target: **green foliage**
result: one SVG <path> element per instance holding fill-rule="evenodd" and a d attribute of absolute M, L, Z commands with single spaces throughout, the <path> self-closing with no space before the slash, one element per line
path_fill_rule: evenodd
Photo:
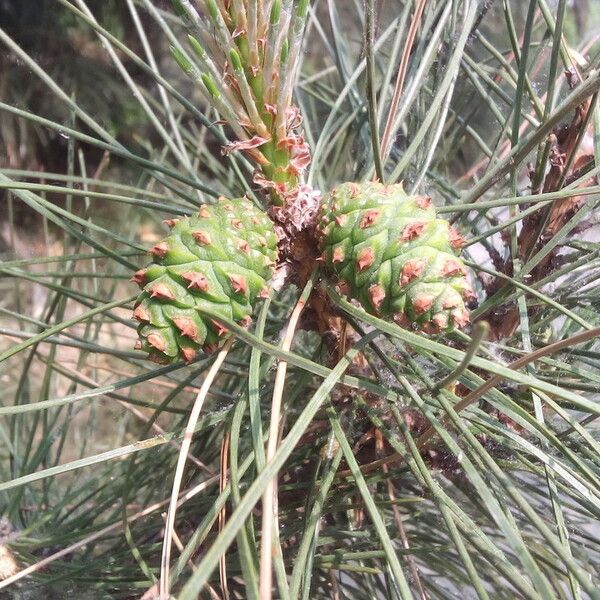
<path fill-rule="evenodd" d="M 260 496 L 279 471 L 278 515 L 272 549 L 276 598 L 344 598 L 598 598 L 600 488 L 597 395 L 600 383 L 598 202 L 600 54 L 590 33 L 574 31 L 585 3 L 446 0 L 367 4 L 368 20 L 361 4 L 320 1 L 309 5 L 300 72 L 293 97 L 304 117 L 303 134 L 314 152 L 306 181 L 324 191 L 343 181 L 367 181 L 378 172 L 388 184 L 403 181 L 407 192 L 431 195 L 438 211 L 462 232 L 479 302 L 471 318 L 488 320 L 493 337 L 478 344 L 461 332 L 433 338 L 372 316 L 312 279 L 301 298 L 326 298 L 351 326 L 335 344 L 317 333 L 296 332 L 289 347 L 281 339 L 301 291 L 289 285 L 261 306 L 251 330 L 227 322 L 236 339 L 204 401 L 183 475 L 170 577 L 172 594 L 181 600 L 202 596 L 241 598 L 259 597 Z M 191 215 L 220 195 L 263 200 L 252 179 L 254 169 L 243 154 L 219 152 L 236 135 L 182 76 L 168 46 L 182 53 L 188 34 L 179 17 L 158 0 L 125 0 L 120 20 L 83 0 L 60 0 L 52 8 L 85 32 L 86 45 L 71 44 L 63 18 L 46 22 L 48 37 L 72 59 L 93 48 L 102 58 L 103 70 L 79 67 L 73 78 L 61 78 L 40 48 L 33 50 L 14 32 L 1 30 L 3 76 L 35 85 L 34 103 L 6 94 L 0 108 L 2 120 L 39 133 L 61 159 L 35 171 L 16 164 L 0 169 L 3 208 L 0 319 L 0 504 L 5 518 L 0 538 L 26 576 L 0 581 L 0 591 L 16 598 L 69 591 L 81 598 L 139 598 L 160 579 L 164 521 L 188 413 L 215 357 L 201 355 L 191 364 L 152 365 L 134 346 L 137 324 L 130 318 L 136 296 L 130 273 L 147 263 L 146 250 L 166 235 L 162 220 Z M 265 451 L 278 364 L 288 364 L 281 406 L 281 440 L 268 464 Z M 281 6 L 281 15 L 302 14 L 306 2 L 248 2 L 248 6 Z M 122 114 L 137 115 L 134 128 L 121 128 Z M 16 147 L 3 128 L 3 156 Z M 457 367 L 476 350 L 466 369 Z"/>

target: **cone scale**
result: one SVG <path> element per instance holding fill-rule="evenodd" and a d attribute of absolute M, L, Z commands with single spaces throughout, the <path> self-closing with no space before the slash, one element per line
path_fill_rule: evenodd
<path fill-rule="evenodd" d="M 228 331 L 225 327 L 201 312 L 206 309 L 226 319 L 248 326 L 256 298 L 268 296 L 267 281 L 271 278 L 277 256 L 277 242 L 272 223 L 266 215 L 247 199 L 221 200 L 218 204 L 203 206 L 197 216 L 166 221 L 171 230 L 170 235 L 150 249 L 154 263 L 137 272 L 132 279 L 143 289 L 135 305 L 133 316 L 138 322 L 139 341 L 137 347 L 147 352 L 152 361 L 163 364 L 174 362 L 181 358 L 188 362 L 194 359 L 199 350 L 211 351 L 217 348 Z"/>
<path fill-rule="evenodd" d="M 328 272 L 333 275 L 341 292 L 356 300 L 366 311 L 379 317 L 392 319 L 402 326 L 413 325 L 427 333 L 447 332 L 464 326 L 469 322 L 469 312 L 465 305 L 474 298 L 474 293 L 466 278 L 466 268 L 458 255 L 463 239 L 445 220 L 437 218 L 431 199 L 425 196 L 408 196 L 400 185 L 386 185 L 374 183 L 346 183 L 331 191 L 323 200 L 318 228 L 322 257 Z"/>

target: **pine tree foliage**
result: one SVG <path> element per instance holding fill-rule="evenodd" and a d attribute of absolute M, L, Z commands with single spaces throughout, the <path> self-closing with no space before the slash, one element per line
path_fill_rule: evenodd
<path fill-rule="evenodd" d="M 123 0 L 111 15 L 87 0 L 53 0 L 46 26 L 55 49 L 101 61 L 102 76 L 61 77 L 40 47 L 0 22 L 1 66 L 12 82 L 35 82 L 35 96 L 1 90 L 2 155 L 18 156 L 16 141 L 38 136 L 62 159 L 31 169 L 1 160 L 0 294 L 0 594 L 10 598 L 155 598 L 166 589 L 172 598 L 302 599 L 599 598 L 600 449 L 597 424 L 600 377 L 600 240 L 598 167 L 600 156 L 598 1 L 569 3 L 565 0 L 441 0 L 338 2 L 323 0 Z M 392 321 L 388 310 L 376 311 L 369 285 L 352 295 L 327 273 L 311 237 L 322 196 L 346 182 L 368 187 L 378 180 L 412 198 L 431 198 L 432 235 L 461 236 L 460 272 L 450 286 L 470 308 L 470 326 L 445 328 L 444 313 L 435 331 Z M 189 319 L 208 336 L 176 361 L 186 343 L 168 322 L 168 364 L 154 364 L 136 346 L 138 322 L 131 318 L 139 291 L 130 278 L 154 256 L 162 277 L 186 290 L 161 253 L 160 241 L 187 237 L 202 210 L 222 205 L 219 197 L 249 201 L 238 237 L 211 220 L 215 254 L 238 242 L 234 271 L 210 272 L 240 298 L 238 304 L 221 301 L 221 313 L 200 302 Z M 269 284 L 270 298 L 242 302 L 241 269 L 247 290 L 259 296 L 275 259 L 288 266 Z M 246 255 L 244 242 L 255 235 L 267 238 L 268 252 Z M 201 351 L 223 327 L 230 337 L 217 353 Z M 449 309 L 430 305 L 427 323 Z M 246 267 L 266 270 L 246 281 Z M 163 222 L 181 219 L 170 233 Z"/>

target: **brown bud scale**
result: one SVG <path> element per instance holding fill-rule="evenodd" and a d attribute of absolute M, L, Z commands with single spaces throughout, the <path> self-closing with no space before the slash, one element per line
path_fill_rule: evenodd
<path fill-rule="evenodd" d="M 248 286 L 246 278 L 240 275 L 236 274 L 228 274 L 228 278 L 229 278 L 232 289 L 235 293 L 242 294 L 247 294 L 248 290 Z"/>
<path fill-rule="evenodd" d="M 403 267 L 400 280 L 400 285 L 405 286 L 411 283 L 414 279 L 419 278 L 422 274 L 425 268 L 426 264 L 426 260 L 422 259 L 413 259 L 415 260 L 408 261 Z"/>
<path fill-rule="evenodd" d="M 334 248 L 332 256 L 332 263 L 341 262 L 344 260 L 344 253 L 342 248 L 338 246 L 338 247 Z"/>
<path fill-rule="evenodd" d="M 196 341 L 198 337 L 198 332 L 197 327 L 192 318 L 182 316 L 172 318 L 173 322 L 178 329 L 182 335 Z"/>
<path fill-rule="evenodd" d="M 356 261 L 356 267 L 359 272 L 363 271 L 370 267 L 373 263 L 375 259 L 374 252 L 373 248 L 369 247 L 364 248 L 358 253 Z"/>
<path fill-rule="evenodd" d="M 407 225 L 402 232 L 401 241 L 405 242 L 408 241 L 412 241 L 420 236 L 424 229 L 426 224 L 422 222 L 418 222 Z"/>
<path fill-rule="evenodd" d="M 140 304 L 134 309 L 133 313 L 133 317 L 137 320 L 141 322 L 150 322 L 151 315 L 148 311 L 144 306 Z"/>
<path fill-rule="evenodd" d="M 209 288 L 209 284 L 207 279 L 203 274 L 195 272 L 186 272 L 181 274 L 181 277 L 186 281 L 188 289 L 201 292 L 208 292 Z"/>
<path fill-rule="evenodd" d="M 197 232 L 192 232 L 192 236 L 198 244 L 203 245 L 210 245 L 212 244 L 212 240 L 209 234 L 205 232 L 201 231 L 195 231 Z"/>
<path fill-rule="evenodd" d="M 375 223 L 378 219 L 380 214 L 380 210 L 370 209 L 372 210 L 367 210 L 361 219 L 359 226 L 362 229 L 369 227 Z"/>
<path fill-rule="evenodd" d="M 163 336 L 156 332 L 152 332 L 147 336 L 147 340 L 149 344 L 158 350 L 162 352 L 166 350 L 167 345 L 165 340 Z"/>
<path fill-rule="evenodd" d="M 149 252 L 154 256 L 161 258 L 165 257 L 169 249 L 168 244 L 164 241 L 162 241 L 157 244 L 151 248 Z"/>
<path fill-rule="evenodd" d="M 416 314 L 420 315 L 428 311 L 432 306 L 435 299 L 434 296 L 421 296 L 414 299 L 413 304 L 413 308 Z"/>
<path fill-rule="evenodd" d="M 138 285 L 142 288 L 146 285 L 147 281 L 146 280 L 146 269 L 141 269 L 137 271 L 136 272 L 130 280 Z"/>
<path fill-rule="evenodd" d="M 383 287 L 377 284 L 374 284 L 369 287 L 369 294 L 371 301 L 372 305 L 374 306 L 376 310 L 380 310 L 379 309 L 384 300 L 386 295 Z"/>
<path fill-rule="evenodd" d="M 175 295 L 173 292 L 166 284 L 160 282 L 155 284 L 154 284 L 150 290 L 151 297 L 160 299 L 170 301 L 175 299 Z"/>

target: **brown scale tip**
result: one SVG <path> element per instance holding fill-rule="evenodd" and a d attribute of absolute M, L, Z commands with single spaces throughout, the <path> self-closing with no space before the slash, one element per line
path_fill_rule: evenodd
<path fill-rule="evenodd" d="M 162 335 L 156 332 L 151 332 L 153 333 L 148 334 L 147 339 L 148 343 L 156 349 L 161 352 L 165 351 L 167 346 L 166 341 Z"/>
<path fill-rule="evenodd" d="M 456 326 L 460 328 L 464 327 L 468 324 L 470 320 L 469 311 L 465 308 L 461 309 L 456 309 L 452 311 L 452 317 L 454 322 Z"/>
<path fill-rule="evenodd" d="M 163 220 L 163 225 L 164 223 L 167 227 L 172 228 L 181 220 L 177 218 L 171 218 L 173 219 L 169 219 Z"/>
<path fill-rule="evenodd" d="M 365 247 L 357 254 L 356 264 L 357 270 L 360 272 L 365 270 L 371 266 L 375 260 L 373 248 L 369 247 Z"/>
<path fill-rule="evenodd" d="M 394 322 L 399 326 L 403 328 L 407 328 L 410 326 L 411 322 L 409 318 L 403 313 L 396 313 L 393 317 Z"/>
<path fill-rule="evenodd" d="M 333 249 L 332 258 L 332 263 L 341 262 L 344 260 L 344 252 L 342 248 L 341 247 L 337 247 Z"/>
<path fill-rule="evenodd" d="M 366 211 L 361 220 L 358 226 L 362 229 L 372 226 L 378 219 L 381 212 L 375 209 L 371 209 Z"/>
<path fill-rule="evenodd" d="M 137 340 L 134 345 L 134 349 L 137 350 L 138 350 L 142 349 L 142 342 L 139 340 Z"/>
<path fill-rule="evenodd" d="M 180 354 L 186 364 L 190 363 L 195 359 L 196 355 L 196 351 L 194 348 L 188 347 L 181 347 L 180 350 Z"/>
<path fill-rule="evenodd" d="M 151 315 L 148 311 L 144 306 L 140 304 L 134 309 L 133 313 L 133 317 L 137 320 L 141 322 L 150 322 Z"/>
<path fill-rule="evenodd" d="M 219 345 L 218 343 L 215 343 L 211 344 L 207 344 L 202 347 L 203 352 L 207 354 L 211 354 L 215 352 L 218 349 Z"/>
<path fill-rule="evenodd" d="M 465 245 L 466 241 L 462 235 L 458 232 L 456 228 L 450 226 L 449 233 L 449 241 L 451 246 L 456 250 L 458 250 Z"/>
<path fill-rule="evenodd" d="M 150 290 L 151 297 L 156 298 L 160 300 L 166 300 L 170 301 L 175 299 L 176 297 L 172 290 L 165 283 L 158 283 L 154 284 Z"/>
<path fill-rule="evenodd" d="M 415 199 L 415 204 L 416 204 L 418 208 L 425 210 L 431 207 L 432 201 L 431 197 L 427 196 L 420 196 Z"/>
<path fill-rule="evenodd" d="M 153 246 L 149 251 L 149 253 L 157 257 L 164 258 L 168 251 L 169 247 L 166 241 L 162 241 Z"/>
<path fill-rule="evenodd" d="M 461 263 L 456 260 L 448 259 L 444 264 L 442 268 L 441 272 L 443 276 L 450 277 L 458 275 L 466 275 L 466 271 L 465 267 Z"/>
<path fill-rule="evenodd" d="M 464 301 L 466 302 L 470 302 L 477 299 L 477 295 L 471 287 L 467 285 L 461 290 L 461 294 Z"/>
<path fill-rule="evenodd" d="M 232 204 L 228 203 L 224 205 L 225 210 L 232 212 L 234 211 L 234 208 Z"/>
<path fill-rule="evenodd" d="M 228 331 L 228 329 L 220 323 L 218 321 L 211 319 L 214 328 L 216 333 L 220 337 L 224 336 Z"/>
<path fill-rule="evenodd" d="M 270 292 L 268 287 L 265 287 L 259 292 L 258 297 L 261 298 L 265 299 L 270 297 Z"/>
<path fill-rule="evenodd" d="M 211 218 L 210 217 L 210 211 L 204 206 L 202 206 L 199 211 L 199 217 L 205 219 Z"/>
<path fill-rule="evenodd" d="M 254 225 L 258 225 L 260 222 L 260 221 L 257 216 L 253 216 L 252 218 L 251 216 L 251 221 Z"/>
<path fill-rule="evenodd" d="M 341 215 L 337 215 L 334 220 L 337 226 L 342 227 L 346 224 L 347 220 L 347 216 L 343 214 Z"/>
<path fill-rule="evenodd" d="M 248 291 L 248 286 L 246 278 L 241 275 L 237 274 L 227 274 L 233 291 L 236 293 L 245 295 Z"/>
<path fill-rule="evenodd" d="M 243 223 L 238 219 L 233 219 L 231 222 L 232 226 L 239 230 L 243 228 Z"/>
<path fill-rule="evenodd" d="M 187 288 L 196 291 L 203 292 L 207 292 L 209 288 L 209 284 L 207 279 L 203 274 L 195 272 L 186 272 L 181 274 L 181 277 L 185 280 L 187 284 Z"/>
<path fill-rule="evenodd" d="M 412 241 L 420 236 L 424 229 L 426 224 L 422 222 L 415 222 L 417 223 L 412 223 L 406 226 L 403 231 L 401 237 L 401 241 L 405 242 L 408 241 Z"/>
<path fill-rule="evenodd" d="M 403 267 L 400 280 L 400 286 L 405 286 L 411 283 L 415 279 L 421 276 L 425 268 L 426 264 L 426 260 L 422 259 L 416 259 L 408 261 Z"/>
<path fill-rule="evenodd" d="M 197 341 L 198 332 L 197 327 L 193 320 L 190 317 L 180 316 L 172 319 L 173 322 L 180 332 L 182 336 L 187 337 L 195 341 Z"/>
<path fill-rule="evenodd" d="M 197 232 L 192 232 L 192 236 L 197 243 L 203 245 L 210 245 L 212 244 L 212 240 L 209 234 L 203 231 L 195 231 Z"/>
<path fill-rule="evenodd" d="M 423 314 L 429 310 L 433 304 L 435 297 L 431 295 L 424 295 L 416 298 L 412 303 L 413 309 L 416 314 L 419 315 Z"/>
<path fill-rule="evenodd" d="M 238 244 L 237 245 L 238 249 L 247 255 L 250 251 L 250 246 L 248 242 L 244 240 L 240 240 Z"/>
<path fill-rule="evenodd" d="M 321 237 L 325 238 L 327 236 L 331 233 L 331 229 L 333 228 L 333 224 L 329 223 L 321 229 Z"/>
<path fill-rule="evenodd" d="M 350 197 L 353 198 L 357 197 L 359 194 L 359 188 L 358 184 L 352 182 L 348 184 L 348 187 L 350 191 Z"/>
<path fill-rule="evenodd" d="M 258 238 L 258 242 L 261 247 L 266 247 L 267 245 L 267 241 L 265 237 L 263 236 L 259 236 Z"/>
<path fill-rule="evenodd" d="M 250 316 L 246 316 L 239 321 L 239 325 L 244 328 L 247 329 L 249 328 L 252 323 L 252 319 Z"/>
<path fill-rule="evenodd" d="M 140 269 L 134 274 L 130 280 L 131 281 L 135 283 L 141 287 L 145 286 L 147 282 L 146 277 L 146 269 Z"/>
<path fill-rule="evenodd" d="M 383 301 L 384 301 L 386 295 L 383 287 L 376 284 L 374 284 L 369 287 L 368 293 L 369 292 L 370 299 L 372 304 L 376 310 L 379 310 Z"/>

